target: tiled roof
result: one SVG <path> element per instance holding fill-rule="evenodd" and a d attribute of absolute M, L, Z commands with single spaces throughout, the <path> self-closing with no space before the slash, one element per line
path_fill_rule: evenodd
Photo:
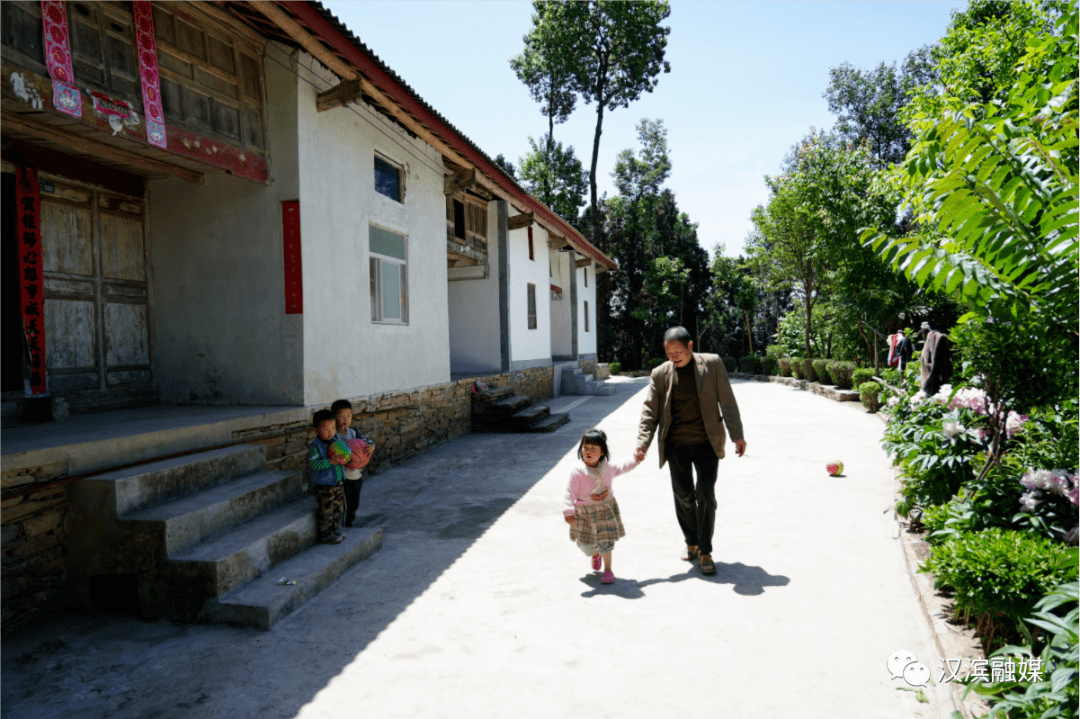
<path fill-rule="evenodd" d="M 424 121 L 423 113 L 427 114 L 436 122 L 424 122 L 430 130 L 441 137 L 443 141 L 459 150 L 483 172 L 504 189 L 534 211 L 534 217 L 539 216 L 565 235 L 573 247 L 610 269 L 615 269 L 618 265 L 589 242 L 571 225 L 530 194 L 513 179 L 509 177 L 474 143 L 425 101 L 332 13 L 316 0 L 281 3 L 296 15 L 306 15 L 302 6 L 310 7 L 324 19 L 331 29 L 369 60 L 380 71 L 415 103 L 422 112 L 412 112 L 419 120 Z M 325 28 L 311 27 L 314 31 L 334 46 L 333 38 L 326 36 Z M 377 78 L 368 77 L 377 84 Z M 366 68 L 356 68 L 362 72 Z"/>

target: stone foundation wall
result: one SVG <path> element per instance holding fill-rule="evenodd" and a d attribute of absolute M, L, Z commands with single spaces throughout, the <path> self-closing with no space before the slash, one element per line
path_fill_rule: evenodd
<path fill-rule="evenodd" d="M 585 359 L 583 360 L 579 360 L 578 364 L 583 373 L 587 375 L 589 374 L 596 375 L 597 371 L 598 359 Z"/>
<path fill-rule="evenodd" d="M 2 577 L 0 584 L 0 621 L 4 635 L 37 623 L 51 615 L 61 603 L 66 571 L 66 555 L 64 522 L 68 505 L 66 487 L 61 485 L 36 492 L 0 500 L 0 534 L 2 538 L 0 566 Z M 1 485 L 6 493 L 28 485 L 48 482 L 67 474 L 66 462 L 3 473 Z"/>

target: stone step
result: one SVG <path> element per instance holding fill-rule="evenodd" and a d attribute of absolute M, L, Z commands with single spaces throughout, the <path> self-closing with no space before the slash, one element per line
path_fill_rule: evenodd
<path fill-rule="evenodd" d="M 610 396 L 616 394 L 616 387 L 613 385 L 608 385 L 601 382 L 594 388 L 593 395 L 600 396 Z"/>
<path fill-rule="evenodd" d="M 514 395 L 514 391 L 512 387 L 497 387 L 472 394 L 472 402 L 480 404 L 490 404 L 500 399 Z"/>
<path fill-rule="evenodd" d="M 274 567 L 272 571 L 218 598 L 207 601 L 201 618 L 211 621 L 268 629 L 277 621 L 306 603 L 350 568 L 378 551 L 383 541 L 382 529 L 373 532 L 360 528 L 347 528 L 342 530 L 346 540 L 337 545 L 315 544 L 288 560 Z M 279 583 L 282 578 L 297 583 L 283 585 Z"/>
<path fill-rule="evenodd" d="M 171 502 L 128 514 L 120 518 L 117 524 L 134 533 L 147 549 L 156 548 L 166 556 L 171 557 L 182 552 L 187 548 L 206 541 L 236 525 L 244 523 L 298 498 L 303 492 L 302 473 L 298 471 L 264 469 Z"/>
<path fill-rule="evenodd" d="M 508 422 L 519 426 L 530 427 L 541 421 L 550 414 L 550 408 L 546 405 L 532 405 L 514 414 L 508 418 Z"/>
<path fill-rule="evenodd" d="M 201 601 L 222 595 L 260 576 L 267 571 L 301 552 L 317 539 L 316 515 L 317 503 L 314 497 L 306 496 L 241 525 L 212 540 L 193 547 L 188 551 L 171 558 L 169 564 L 173 574 L 198 592 Z"/>
<path fill-rule="evenodd" d="M 546 433 L 553 432 L 560 427 L 570 421 L 569 413 L 556 413 L 550 415 L 529 429 L 530 432 L 541 433 Z"/>
<path fill-rule="evenodd" d="M 231 447 L 190 454 L 86 478 L 79 482 L 80 493 L 96 506 L 117 516 L 121 516 L 191 494 L 265 467 L 265 448 L 260 445 L 240 445 Z"/>

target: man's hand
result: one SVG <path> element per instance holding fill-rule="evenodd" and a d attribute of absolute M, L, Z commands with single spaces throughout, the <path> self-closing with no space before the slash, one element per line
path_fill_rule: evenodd
<path fill-rule="evenodd" d="M 638 447 L 635 453 L 634 457 L 637 462 L 642 462 L 646 455 L 647 451 L 647 447 Z"/>
<path fill-rule="evenodd" d="M 575 520 L 575 515 L 564 515 L 564 518 L 567 524 L 573 524 Z"/>
<path fill-rule="evenodd" d="M 746 444 L 745 440 L 735 440 L 735 444 L 737 456 L 742 457 L 746 450 Z"/>

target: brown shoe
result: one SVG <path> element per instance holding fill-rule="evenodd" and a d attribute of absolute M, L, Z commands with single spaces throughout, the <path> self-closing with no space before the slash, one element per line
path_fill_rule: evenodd
<path fill-rule="evenodd" d="M 699 566 L 703 574 L 708 575 L 714 575 L 716 572 L 716 566 L 710 554 L 708 553 L 701 553 L 699 556 Z"/>
<path fill-rule="evenodd" d="M 693 561 L 697 559 L 699 553 L 697 547 L 692 545 L 688 545 L 682 554 L 680 558 L 684 561 Z"/>

